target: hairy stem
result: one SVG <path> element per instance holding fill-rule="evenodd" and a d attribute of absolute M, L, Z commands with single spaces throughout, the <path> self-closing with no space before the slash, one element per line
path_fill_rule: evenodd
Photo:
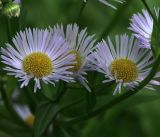
<path fill-rule="evenodd" d="M 11 23 L 10 19 L 6 18 L 7 26 L 7 31 L 8 37 L 8 41 L 11 42 Z"/>
<path fill-rule="evenodd" d="M 59 86 L 57 91 L 58 93 L 57 92 L 57 97 L 56 102 L 60 102 L 60 101 L 63 97 L 67 91 L 67 83 L 60 81 Z"/>
<path fill-rule="evenodd" d="M 86 6 L 88 2 L 88 0 L 86 0 L 86 2 L 83 1 L 85 0 L 83 0 L 82 4 L 78 17 L 77 21 L 79 24 L 80 20 L 80 19 Z"/>
<path fill-rule="evenodd" d="M 131 96 L 135 94 L 147 85 L 152 79 L 155 75 L 158 70 L 158 68 L 160 64 L 159 59 L 160 61 L 160 54 L 156 59 L 153 65 L 152 69 L 150 73 L 134 90 L 129 90 L 125 93 L 116 97 L 112 100 L 109 103 L 105 104 L 99 108 L 90 112 L 77 117 L 69 119 L 70 120 L 62 121 L 62 124 L 66 125 L 71 124 L 75 124 L 75 123 L 90 119 L 91 118 L 96 116 L 108 110 L 117 104 L 118 104 L 123 101 L 127 99 Z"/>
<path fill-rule="evenodd" d="M 126 2 L 124 2 L 124 4 L 116 11 L 115 15 L 109 24 L 109 25 L 106 26 L 106 27 L 98 39 L 98 41 L 100 41 L 108 35 L 118 23 L 117 24 L 118 20 L 119 19 L 120 19 L 122 15 L 126 10 L 132 0 L 126 0 Z"/>

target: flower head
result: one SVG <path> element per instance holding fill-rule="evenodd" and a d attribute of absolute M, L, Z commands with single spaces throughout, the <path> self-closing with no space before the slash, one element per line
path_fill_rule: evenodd
<path fill-rule="evenodd" d="M 153 30 L 153 20 L 151 16 L 148 12 L 147 10 L 142 10 L 142 13 L 138 13 L 133 15 L 131 19 L 131 21 L 129 29 L 133 31 L 134 32 L 134 36 L 140 41 L 140 46 L 143 48 L 151 48 L 150 44 Z M 159 15 L 159 10 L 155 10 L 155 13 L 158 18 Z"/>
<path fill-rule="evenodd" d="M 75 63 L 74 62 L 74 55 L 68 53 L 70 52 L 70 51 L 67 44 L 63 38 L 56 34 L 57 33 L 51 34 L 48 30 L 30 29 L 26 29 L 25 31 L 18 33 L 17 34 L 13 39 L 14 47 L 9 44 L 6 44 L 8 48 L 2 48 L 2 62 L 6 64 L 8 66 L 4 69 L 7 70 L 9 75 L 13 75 L 17 78 L 22 82 L 21 87 L 27 86 L 30 80 L 34 78 L 35 84 L 34 91 L 41 88 L 40 84 L 40 80 L 41 80 L 46 83 L 50 83 L 54 84 L 56 81 L 63 80 L 67 82 L 72 81 L 73 81 L 71 77 L 67 75 L 70 75 L 73 73 L 68 70 L 72 68 L 71 64 Z"/>
<path fill-rule="evenodd" d="M 60 26 L 58 25 L 53 28 L 53 32 L 58 34 L 64 38 L 65 38 L 69 45 L 70 51 L 71 49 L 70 53 L 71 55 L 75 55 L 75 62 L 77 63 L 72 64 L 73 68 L 69 70 L 75 74 L 73 76 L 80 81 L 82 85 L 84 85 L 90 92 L 90 90 L 86 83 L 87 83 L 87 81 L 84 77 L 83 75 L 86 74 L 87 61 L 87 57 L 90 53 L 90 52 L 93 48 L 95 42 L 94 35 L 90 36 L 87 34 L 87 30 L 86 28 L 80 31 L 79 32 L 79 27 L 76 24 L 72 25 L 67 25 L 67 27 L 65 31 L 62 25 Z"/>
<path fill-rule="evenodd" d="M 28 107 L 29 106 L 23 105 L 21 106 L 16 104 L 15 106 L 14 104 L 14 107 L 19 116 L 23 119 L 26 124 L 32 127 L 33 127 L 35 119 L 35 117 L 32 113 Z"/>
<path fill-rule="evenodd" d="M 115 41 L 115 46 L 112 42 L 109 37 L 107 44 L 104 40 L 98 44 L 95 51 L 89 56 L 88 60 L 89 60 L 91 64 L 90 66 L 95 70 L 104 74 L 105 74 L 106 80 L 102 81 L 105 83 L 105 82 L 116 81 L 117 84 L 115 89 L 114 94 L 118 92 L 120 93 L 122 89 L 122 87 L 126 87 L 127 88 L 132 89 L 140 83 L 149 73 L 151 69 L 150 65 L 151 65 L 153 61 L 151 53 L 146 49 L 142 49 L 138 46 L 139 42 L 135 40 L 133 36 L 130 38 L 126 35 L 122 35 L 120 36 L 116 36 Z M 145 87 L 147 88 L 154 89 L 150 86 L 153 84 L 154 85 L 160 85 L 160 82 L 156 81 L 157 80 L 153 80 Z"/>

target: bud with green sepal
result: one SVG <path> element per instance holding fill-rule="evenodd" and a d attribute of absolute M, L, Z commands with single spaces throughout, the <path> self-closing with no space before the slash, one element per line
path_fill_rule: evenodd
<path fill-rule="evenodd" d="M 10 18 L 13 17 L 19 17 L 20 13 L 20 7 L 21 9 L 20 0 L 16 0 L 12 2 L 10 2 L 10 1 L 4 5 L 4 8 L 2 9 L 2 13 Z"/>

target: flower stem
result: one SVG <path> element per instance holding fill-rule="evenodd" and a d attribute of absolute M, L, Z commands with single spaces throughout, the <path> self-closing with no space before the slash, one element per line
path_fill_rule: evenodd
<path fill-rule="evenodd" d="M 86 2 L 83 1 L 85 0 L 83 0 L 82 4 L 78 17 L 77 21 L 79 24 L 80 20 L 80 19 L 86 6 L 88 2 L 88 0 L 86 0 Z"/>
<path fill-rule="evenodd" d="M 159 59 L 160 61 L 160 54 L 156 59 L 153 65 L 152 69 L 150 73 L 134 90 L 129 90 L 125 93 L 116 97 L 108 103 L 93 111 L 82 115 L 65 121 L 62 121 L 62 124 L 66 125 L 70 124 L 74 124 L 82 121 L 87 120 L 100 114 L 103 112 L 104 112 L 110 109 L 117 104 L 118 104 L 123 101 L 130 97 L 131 96 L 135 94 L 147 85 L 155 75 L 158 70 L 158 68 L 160 64 Z"/>
<path fill-rule="evenodd" d="M 98 41 L 100 41 L 108 35 L 118 23 L 118 18 L 119 20 L 122 16 L 122 15 L 126 10 L 132 0 L 126 0 L 126 1 L 116 12 L 114 17 L 109 24 L 109 25 L 106 26 L 106 27 L 98 39 Z"/>
<path fill-rule="evenodd" d="M 59 86 L 57 92 L 58 92 L 57 95 L 56 102 L 60 102 L 60 101 L 65 94 L 67 90 L 67 86 L 65 82 L 60 81 Z"/>
<path fill-rule="evenodd" d="M 6 21 L 7 19 L 7 29 L 8 37 L 8 41 L 11 42 L 11 23 L 10 19 L 7 18 Z"/>

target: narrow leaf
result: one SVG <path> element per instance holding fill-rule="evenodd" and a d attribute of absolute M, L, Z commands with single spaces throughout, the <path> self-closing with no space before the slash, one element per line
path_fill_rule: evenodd
<path fill-rule="evenodd" d="M 48 127 L 51 122 L 53 122 L 53 120 L 56 116 L 59 109 L 58 106 L 56 106 L 54 102 L 52 102 L 46 101 L 48 102 L 43 102 L 38 106 L 35 116 L 36 117 L 34 127 L 34 131 L 35 137 L 41 137 Z"/>

